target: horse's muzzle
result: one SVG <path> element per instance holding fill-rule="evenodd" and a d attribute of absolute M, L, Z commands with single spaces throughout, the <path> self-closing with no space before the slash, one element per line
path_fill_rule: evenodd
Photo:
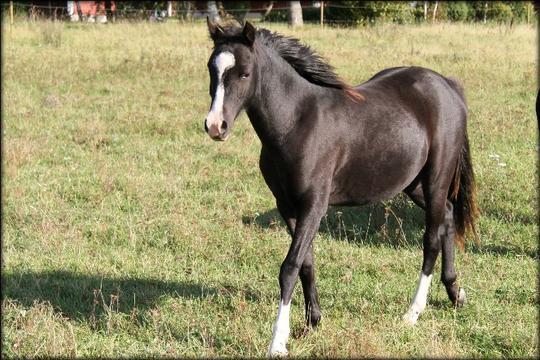
<path fill-rule="evenodd" d="M 208 128 L 207 122 L 205 119 L 205 129 L 208 134 L 213 140 L 218 141 L 225 141 L 228 137 L 229 133 L 228 132 L 228 126 L 226 121 L 222 121 L 218 123 L 213 122 Z"/>

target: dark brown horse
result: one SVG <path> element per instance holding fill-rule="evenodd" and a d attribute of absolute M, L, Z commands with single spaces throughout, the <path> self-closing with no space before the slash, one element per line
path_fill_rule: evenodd
<path fill-rule="evenodd" d="M 413 325 L 424 308 L 436 259 L 442 248 L 442 279 L 451 302 L 456 306 L 463 304 L 466 293 L 457 286 L 454 265 L 454 240 L 461 244 L 467 229 L 474 231 L 476 212 L 474 180 L 466 129 L 467 109 L 463 91 L 456 81 L 424 68 L 404 67 L 383 70 L 355 89 L 338 78 L 331 67 L 308 47 L 293 38 L 287 38 L 264 29 L 256 30 L 249 22 L 242 26 L 222 26 L 207 22 L 214 49 L 209 60 L 211 108 L 205 122 L 205 129 L 214 140 L 225 140 L 230 133 L 235 119 L 241 110 L 245 110 L 262 144 L 260 167 L 265 180 L 275 197 L 278 209 L 285 221 L 292 237 L 290 248 L 280 270 L 279 279 L 281 299 L 269 351 L 270 355 L 287 354 L 286 343 L 288 338 L 290 302 L 296 281 L 300 275 L 305 300 L 306 316 L 309 325 L 316 326 L 321 317 L 314 277 L 312 241 L 329 205 L 359 205 L 388 199 L 404 191 L 426 214 L 423 263 L 417 290 L 404 319 Z"/>

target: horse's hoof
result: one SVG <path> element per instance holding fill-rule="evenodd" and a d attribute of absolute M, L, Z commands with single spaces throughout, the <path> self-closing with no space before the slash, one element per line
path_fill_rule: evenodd
<path fill-rule="evenodd" d="M 271 358 L 278 357 L 284 357 L 288 356 L 288 352 L 285 345 L 283 344 L 272 344 L 268 352 L 267 357 Z"/>
<path fill-rule="evenodd" d="M 307 319 L 306 320 L 307 325 L 313 329 L 316 329 L 320 323 L 320 322 L 322 318 L 322 314 L 319 312 L 315 313 L 314 313 Z"/>
<path fill-rule="evenodd" d="M 416 324 L 420 313 L 418 311 L 412 310 L 411 309 L 401 317 L 404 323 L 410 326 L 414 326 Z"/>
<path fill-rule="evenodd" d="M 466 294 L 464 289 L 463 288 L 459 288 L 458 293 L 458 295 L 455 306 L 458 307 L 462 307 L 466 302 Z"/>

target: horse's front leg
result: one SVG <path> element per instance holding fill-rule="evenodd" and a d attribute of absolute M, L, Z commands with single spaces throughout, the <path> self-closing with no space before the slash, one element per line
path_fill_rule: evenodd
<path fill-rule="evenodd" d="M 268 356 L 283 356 L 288 354 L 286 346 L 290 330 L 289 324 L 290 306 L 293 290 L 301 268 L 310 249 L 314 237 L 319 227 L 320 221 L 326 210 L 327 206 L 327 197 L 318 196 L 311 196 L 311 201 L 298 212 L 298 216 L 292 242 L 287 255 L 280 269 L 279 280 L 281 295 L 279 306 L 277 319 L 273 328 L 273 337 L 269 349 Z"/>
<path fill-rule="evenodd" d="M 313 244 L 311 244 L 306 254 L 299 274 L 303 290 L 305 305 L 305 318 L 307 327 L 316 327 L 320 320 L 321 314 L 315 282 L 315 277 L 313 253 Z M 296 211 L 284 201 L 277 200 L 277 206 L 280 213 L 287 225 L 290 235 L 294 236 L 296 225 Z"/>

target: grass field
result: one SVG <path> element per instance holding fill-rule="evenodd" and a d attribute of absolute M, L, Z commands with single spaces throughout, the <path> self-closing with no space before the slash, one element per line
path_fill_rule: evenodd
<path fill-rule="evenodd" d="M 265 356 L 279 299 L 278 272 L 290 240 L 257 166 L 260 143 L 245 114 L 240 117 L 227 143 L 213 143 L 203 130 L 203 121 L 209 107 L 207 62 L 211 49 L 204 24 L 112 24 L 104 26 L 20 22 L 3 28 L 3 233 L 2 294 L 3 356 Z M 296 32 L 278 24 L 269 27 L 300 38 L 324 55 L 345 79 L 358 84 L 383 68 L 400 65 L 421 65 L 463 80 L 470 108 L 469 133 L 482 211 L 479 246 L 469 241 L 465 251 L 457 254 L 458 279 L 467 292 L 469 302 L 461 311 L 451 308 L 440 278 L 440 258 L 426 309 L 414 329 L 399 322 L 413 295 L 422 260 L 423 213 L 404 197 L 362 208 L 332 208 L 323 220 L 314 245 L 323 321 L 319 330 L 303 336 L 303 299 L 298 285 L 292 305 L 290 352 L 294 356 L 445 357 L 533 357 L 538 353 L 536 280 L 538 275 L 536 172 L 537 136 L 534 102 L 536 91 L 536 29 L 525 26 L 435 24 L 420 26 L 383 25 L 357 29 L 324 29 L 308 26 Z"/>

